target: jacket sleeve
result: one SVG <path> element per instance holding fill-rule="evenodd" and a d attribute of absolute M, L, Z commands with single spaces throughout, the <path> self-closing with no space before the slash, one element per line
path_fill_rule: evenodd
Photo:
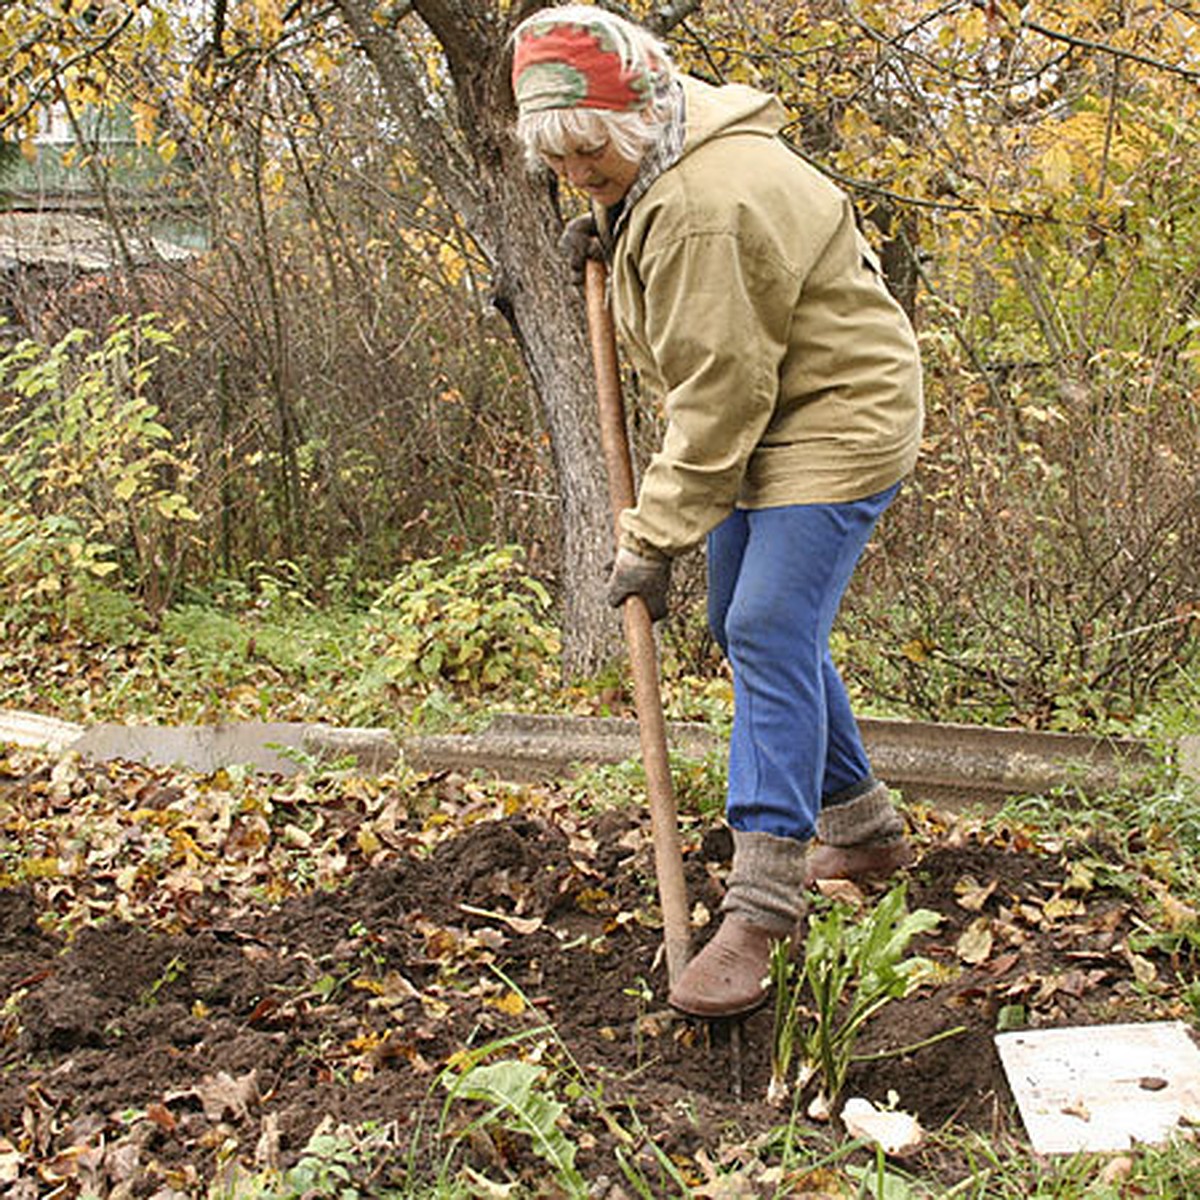
<path fill-rule="evenodd" d="M 766 431 L 776 406 L 781 366 L 802 282 L 794 263 L 786 260 L 768 234 L 745 226 L 736 215 L 713 228 L 648 237 L 638 261 L 644 296 L 644 345 L 651 357 L 662 389 L 666 427 L 662 446 L 649 462 L 639 488 L 637 506 L 622 515 L 622 541 L 632 549 L 674 557 L 697 545 L 734 507 L 749 457 Z"/>

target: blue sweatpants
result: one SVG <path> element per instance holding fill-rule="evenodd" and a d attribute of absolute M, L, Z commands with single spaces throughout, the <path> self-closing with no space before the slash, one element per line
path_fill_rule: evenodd
<path fill-rule="evenodd" d="M 763 832 L 804 840 L 812 838 L 821 804 L 831 798 L 843 799 L 871 785 L 871 769 L 843 683 L 829 653 L 829 635 L 844 592 L 876 522 L 898 491 L 899 485 L 859 501 L 734 511 L 708 538 L 708 618 L 713 633 L 731 664 L 734 687 L 734 719 L 729 755 L 727 821 L 738 832 Z"/>

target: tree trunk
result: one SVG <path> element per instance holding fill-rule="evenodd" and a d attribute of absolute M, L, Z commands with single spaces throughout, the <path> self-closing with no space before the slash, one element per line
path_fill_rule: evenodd
<path fill-rule="evenodd" d="M 531 377 L 549 436 L 559 489 L 564 542 L 562 579 L 564 670 L 568 676 L 592 673 L 618 653 L 620 625 L 602 597 L 602 580 L 612 553 L 612 527 L 600 448 L 581 289 L 574 284 L 556 245 L 562 221 L 549 186 L 528 174 L 521 149 L 511 133 L 515 113 L 508 78 L 507 33 L 529 4 L 503 18 L 494 6 L 467 0 L 415 0 L 412 7 L 444 50 L 454 84 L 447 124 L 436 119 L 408 51 L 403 28 L 386 28 L 373 21 L 371 0 L 334 0 L 377 72 L 389 104 L 424 172 L 460 212 L 471 235 L 491 262 L 495 277 L 494 302 L 510 324 Z"/>

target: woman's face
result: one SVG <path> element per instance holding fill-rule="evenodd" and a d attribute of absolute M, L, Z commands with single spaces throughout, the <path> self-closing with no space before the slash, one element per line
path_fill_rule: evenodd
<path fill-rule="evenodd" d="M 625 196 L 637 175 L 640 164 L 628 160 L 618 153 L 610 141 L 599 145 L 566 145 L 562 154 L 543 154 L 544 161 L 561 178 L 590 196 L 594 202 L 606 207 L 614 205 Z"/>

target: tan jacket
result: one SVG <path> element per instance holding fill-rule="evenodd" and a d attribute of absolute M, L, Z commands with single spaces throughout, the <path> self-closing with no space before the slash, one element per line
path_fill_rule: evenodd
<path fill-rule="evenodd" d="M 664 441 L 641 480 L 637 507 L 622 514 L 622 543 L 643 553 L 675 556 L 694 546 L 736 506 L 752 508 L 859 499 L 889 487 L 912 469 L 922 429 L 922 388 L 917 346 L 907 318 L 885 288 L 875 255 L 858 230 L 849 198 L 776 137 L 785 117 L 778 100 L 741 85 L 716 88 L 689 78 L 685 83 L 687 133 L 682 156 L 656 179 L 617 223 L 612 272 L 612 299 L 617 328 L 648 402 L 662 402 L 666 420 Z"/>

